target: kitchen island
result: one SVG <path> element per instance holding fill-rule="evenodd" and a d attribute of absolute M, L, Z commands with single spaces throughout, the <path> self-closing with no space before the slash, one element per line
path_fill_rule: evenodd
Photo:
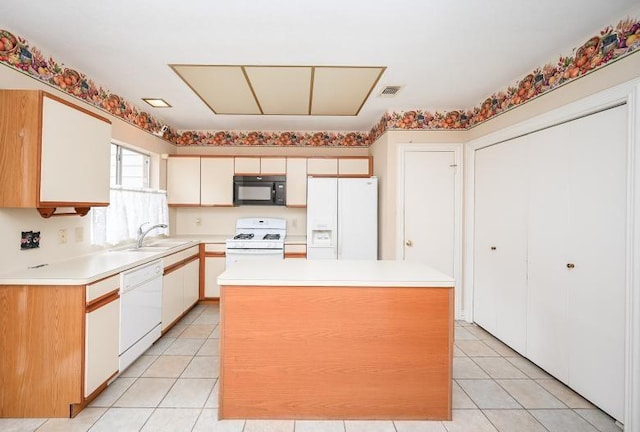
<path fill-rule="evenodd" d="M 453 339 L 453 279 L 425 265 L 400 261 L 270 260 L 238 263 L 221 274 L 217 281 L 221 287 L 221 307 L 219 418 L 274 419 L 416 419 L 451 420 Z"/>

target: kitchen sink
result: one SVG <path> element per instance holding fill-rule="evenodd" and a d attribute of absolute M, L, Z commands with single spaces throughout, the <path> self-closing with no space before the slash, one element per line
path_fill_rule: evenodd
<path fill-rule="evenodd" d="M 159 240 L 146 244 L 139 248 L 135 247 L 128 247 L 124 248 L 112 249 L 109 251 L 116 252 L 159 252 L 169 250 L 192 242 L 188 240 Z"/>

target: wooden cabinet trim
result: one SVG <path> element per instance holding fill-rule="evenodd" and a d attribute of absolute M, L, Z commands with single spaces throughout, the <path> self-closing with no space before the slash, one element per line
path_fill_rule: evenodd
<path fill-rule="evenodd" d="M 66 100 L 49 93 L 42 91 L 42 97 L 46 97 L 75 109 L 104 122 L 109 124 L 113 124 L 110 120 L 84 108 Z"/>
<path fill-rule="evenodd" d="M 203 255 L 206 257 L 226 257 L 226 252 L 218 252 L 212 251 L 208 251 Z"/>
<path fill-rule="evenodd" d="M 290 258 L 306 258 L 307 256 L 306 252 L 287 252 L 289 253 L 285 253 L 284 256 L 285 259 Z"/>
<path fill-rule="evenodd" d="M 117 289 L 92 300 L 86 304 L 85 311 L 86 313 L 90 313 L 110 303 L 119 299 L 120 298 L 119 289 Z"/>
<path fill-rule="evenodd" d="M 182 260 L 175 263 L 173 264 L 164 268 L 163 275 L 164 276 L 173 272 L 179 269 L 185 265 L 183 260 Z"/>
<path fill-rule="evenodd" d="M 163 272 L 163 276 L 173 272 L 186 265 L 193 261 L 198 260 L 200 257 L 200 252 L 197 253 L 186 258 L 180 260 L 170 265 L 165 267 Z"/>

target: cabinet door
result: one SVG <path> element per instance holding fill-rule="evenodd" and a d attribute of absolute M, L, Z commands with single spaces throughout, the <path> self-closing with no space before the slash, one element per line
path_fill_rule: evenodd
<path fill-rule="evenodd" d="M 336 176 L 338 173 L 338 158 L 308 158 L 307 161 L 307 175 L 319 175 Z"/>
<path fill-rule="evenodd" d="M 120 299 L 116 296 L 114 300 L 86 314 L 85 351 L 84 397 L 88 396 L 119 370 L 119 358 L 118 354 L 119 346 L 120 304 Z"/>
<path fill-rule="evenodd" d="M 163 277 L 162 304 L 162 330 L 164 330 L 168 327 L 180 316 L 183 311 L 183 294 L 184 278 L 183 273 L 184 266 L 167 273 Z"/>
<path fill-rule="evenodd" d="M 474 257 L 474 320 L 489 331 L 519 352 L 524 353 L 526 345 L 527 246 L 527 236 L 526 219 L 527 215 L 526 136 L 479 150 L 475 157 L 475 226 Z"/>
<path fill-rule="evenodd" d="M 569 185 L 568 262 L 575 264 L 573 270 L 563 269 L 569 278 L 568 293 L 568 319 L 569 385 L 616 419 L 623 420 L 624 392 L 625 303 L 627 191 L 626 187 L 627 157 L 627 106 L 625 105 L 585 117 L 571 122 L 570 156 L 568 169 Z"/>
<path fill-rule="evenodd" d="M 233 206 L 233 189 L 234 157 L 201 157 L 201 163 L 200 186 L 201 194 L 200 199 L 201 205 L 212 206 Z"/>
<path fill-rule="evenodd" d="M 284 175 L 286 172 L 286 159 L 282 157 L 261 157 L 260 160 L 260 173 L 266 175 Z"/>
<path fill-rule="evenodd" d="M 287 158 L 286 163 L 286 183 L 287 188 L 286 195 L 286 203 L 288 207 L 306 207 L 307 183 L 307 158 Z"/>
<path fill-rule="evenodd" d="M 206 298 L 220 298 L 220 288 L 217 282 L 218 277 L 225 269 L 225 257 L 212 257 L 210 256 L 205 258 L 205 292 L 204 294 Z"/>
<path fill-rule="evenodd" d="M 260 174 L 260 157 L 235 157 L 235 174 L 251 174 L 255 175 Z"/>
<path fill-rule="evenodd" d="M 167 165 L 167 197 L 169 205 L 200 205 L 200 157 L 169 157 Z"/>
<path fill-rule="evenodd" d="M 370 157 L 352 157 L 350 158 L 338 158 L 338 175 L 341 176 L 368 177 L 371 175 L 370 170 Z"/>
<path fill-rule="evenodd" d="M 199 259 L 195 259 L 184 266 L 183 271 L 183 281 L 184 285 L 183 290 L 183 311 L 185 311 L 195 304 L 199 298 Z"/>
<path fill-rule="evenodd" d="M 108 204 L 110 192 L 110 156 L 111 124 L 103 119 L 79 110 L 70 105 L 50 98 L 45 95 L 43 99 L 40 193 L 40 202 L 59 203 L 97 203 Z"/>

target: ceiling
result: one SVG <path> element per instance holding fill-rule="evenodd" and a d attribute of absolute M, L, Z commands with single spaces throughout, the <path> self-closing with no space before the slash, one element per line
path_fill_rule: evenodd
<path fill-rule="evenodd" d="M 534 69 L 569 54 L 607 25 L 614 25 L 627 15 L 636 16 L 640 11 L 639 0 L 540 0 L 533 2 L 506 0 L 426 0 L 352 2 L 333 0 L 238 0 L 234 1 L 192 0 L 177 2 L 165 0 L 111 0 L 105 3 L 79 0 L 22 0 L 0 3 L 0 26 L 21 36 L 58 61 L 85 74 L 104 87 L 178 130 L 230 130 L 367 131 L 388 111 L 466 109 L 478 105 L 486 97 L 513 84 Z M 214 113 L 169 65 L 196 65 L 309 66 L 376 66 L 387 67 L 357 115 L 238 115 Z M 141 98 L 164 98 L 171 108 L 151 108 Z M 378 96 L 383 88 L 390 85 L 403 86 L 395 97 Z M 338 98 L 349 85 L 326 89 Z"/>

